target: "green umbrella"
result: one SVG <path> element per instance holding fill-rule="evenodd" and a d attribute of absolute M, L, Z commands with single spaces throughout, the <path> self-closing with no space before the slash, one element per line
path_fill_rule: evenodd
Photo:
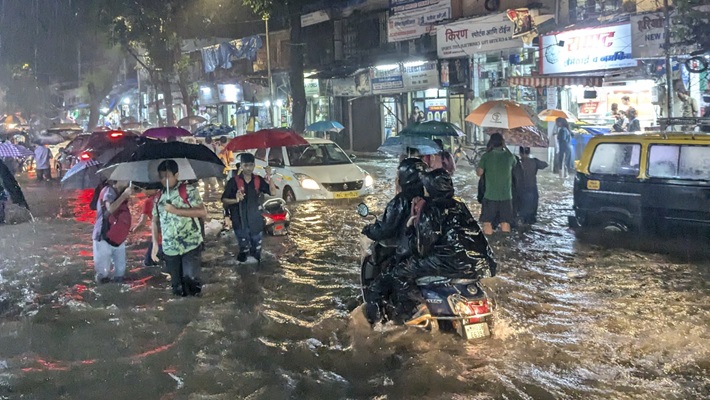
<path fill-rule="evenodd" d="M 399 133 L 401 136 L 439 136 L 460 137 L 465 136 L 465 133 L 458 127 L 452 123 L 437 121 L 428 121 L 419 123 L 408 126 Z"/>

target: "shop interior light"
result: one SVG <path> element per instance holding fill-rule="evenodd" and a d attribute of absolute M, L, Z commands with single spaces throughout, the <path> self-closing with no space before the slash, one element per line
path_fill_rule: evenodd
<path fill-rule="evenodd" d="M 209 87 L 201 87 L 200 89 L 203 93 L 203 94 L 207 95 L 211 93 L 211 88 Z"/>
<path fill-rule="evenodd" d="M 124 99 L 123 97 L 123 102 L 125 105 L 129 105 L 131 103 L 131 99 L 129 97 L 125 97 Z"/>
<path fill-rule="evenodd" d="M 408 68 L 412 68 L 421 66 L 426 64 L 426 61 L 415 61 L 413 62 L 408 62 L 404 64 L 404 67 Z"/>
<path fill-rule="evenodd" d="M 102 112 L 100 113 L 106 114 L 111 110 L 107 107 L 105 107 L 100 110 Z"/>
<path fill-rule="evenodd" d="M 277 99 L 276 102 L 276 106 L 279 107 L 283 107 L 284 101 L 281 99 Z"/>
<path fill-rule="evenodd" d="M 264 106 L 267 108 L 271 107 L 271 102 L 268 100 L 264 102 Z"/>
<path fill-rule="evenodd" d="M 388 64 L 384 65 L 376 66 L 375 68 L 380 71 L 388 71 L 393 70 L 398 68 L 400 66 L 397 64 Z"/>

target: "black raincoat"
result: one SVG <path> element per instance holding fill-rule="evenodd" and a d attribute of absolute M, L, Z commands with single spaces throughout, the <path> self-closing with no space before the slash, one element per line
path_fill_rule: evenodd
<path fill-rule="evenodd" d="M 364 227 L 362 233 L 370 239 L 376 241 L 396 245 L 403 251 L 407 248 L 408 242 L 406 234 L 406 225 L 411 213 L 411 205 L 414 198 L 423 194 L 422 188 L 400 192 L 386 206 L 382 219 Z"/>
<path fill-rule="evenodd" d="M 402 278 L 413 279 L 425 276 L 441 276 L 449 278 L 474 279 L 495 276 L 497 266 L 487 240 L 479 226 L 464 203 L 452 198 L 429 198 L 424 206 L 414 228 L 409 230 L 410 243 L 413 250 L 413 255 L 408 262 L 401 265 L 396 269 L 395 275 Z"/>
<path fill-rule="evenodd" d="M 7 166 L 0 159 L 0 182 L 4 188 L 10 196 L 11 200 L 17 205 L 25 208 L 29 210 L 29 207 L 22 191 L 14 176 Z"/>

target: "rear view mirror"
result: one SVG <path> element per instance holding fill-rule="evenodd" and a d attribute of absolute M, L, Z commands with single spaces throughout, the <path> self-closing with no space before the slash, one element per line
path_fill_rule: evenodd
<path fill-rule="evenodd" d="M 359 215 L 362 217 L 366 217 L 369 215 L 370 215 L 369 209 L 367 205 L 363 203 L 360 203 L 357 208 L 358 215 Z"/>

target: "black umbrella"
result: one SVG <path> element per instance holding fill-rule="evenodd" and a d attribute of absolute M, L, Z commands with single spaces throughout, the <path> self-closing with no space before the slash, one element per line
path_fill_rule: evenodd
<path fill-rule="evenodd" d="M 14 176 L 5 164 L 0 159 L 0 181 L 2 181 L 2 185 L 8 193 L 13 203 L 17 205 L 25 208 L 29 210 L 29 207 L 22 191 Z"/>
<path fill-rule="evenodd" d="M 149 182 L 160 182 L 157 169 L 158 165 L 165 160 L 171 159 L 178 162 L 180 179 L 190 180 L 221 176 L 225 167 L 221 160 L 206 146 L 190 144 L 181 142 L 155 142 L 151 141 L 139 146 L 129 157 L 127 152 L 118 153 L 100 172 L 110 180 L 124 180 L 148 183 Z M 123 161 L 118 157 L 127 157 Z"/>

